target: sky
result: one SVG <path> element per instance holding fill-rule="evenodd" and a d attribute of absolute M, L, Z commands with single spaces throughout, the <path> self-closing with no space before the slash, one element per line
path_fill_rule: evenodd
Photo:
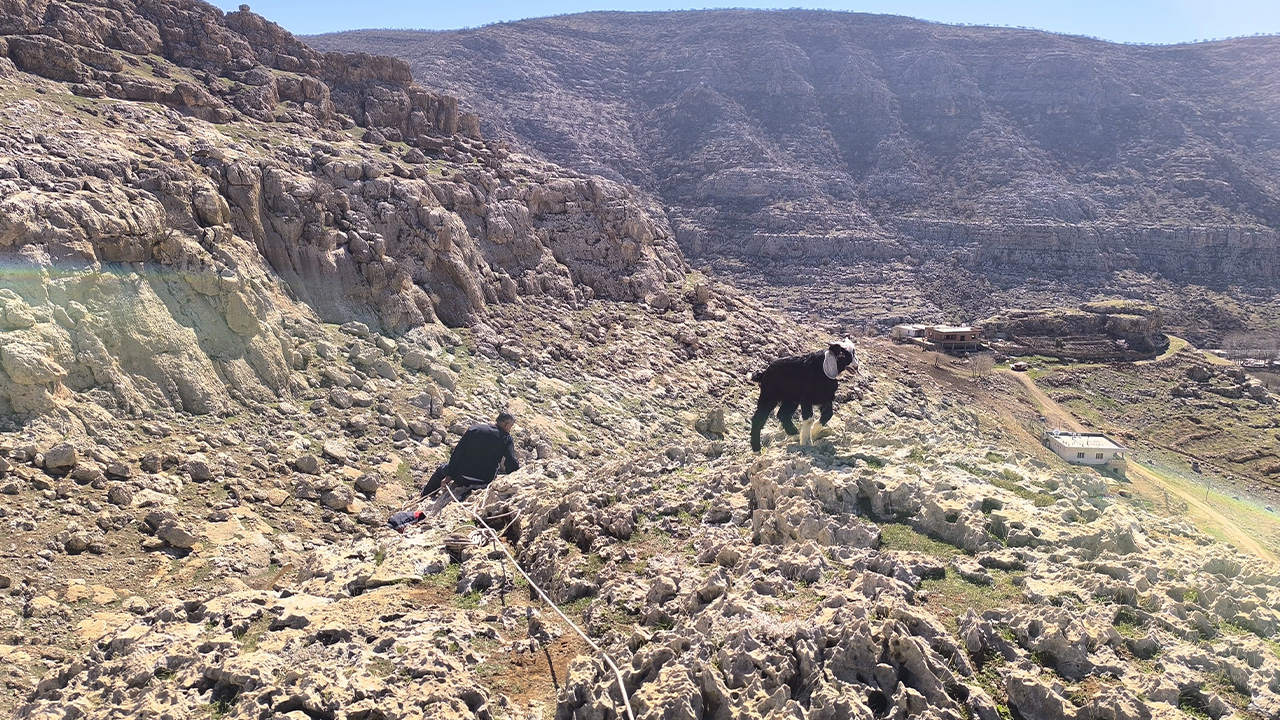
<path fill-rule="evenodd" d="M 1280 0 L 815 0 L 798 4 L 793 0 L 774 1 L 730 0 L 726 2 L 666 0 L 542 0 L 535 2 L 512 0 L 473 0 L 461 2 L 427 2 L 404 0 L 251 0 L 251 9 L 298 35 L 367 28 L 454 29 L 527 18 L 599 10 L 645 11 L 731 7 L 771 8 L 796 7 L 904 15 L 937 22 L 1034 28 L 1062 33 L 1086 35 L 1119 42 L 1168 44 L 1265 33 L 1280 33 Z M 217 0 L 213 3 L 225 10 L 234 10 L 241 3 Z"/>

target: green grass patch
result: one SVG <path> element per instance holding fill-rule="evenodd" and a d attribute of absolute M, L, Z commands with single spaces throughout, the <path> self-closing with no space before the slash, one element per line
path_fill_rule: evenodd
<path fill-rule="evenodd" d="M 370 661 L 366 666 L 367 671 L 374 677 L 383 678 L 389 677 L 395 673 L 397 669 L 396 664 L 385 658 L 377 657 Z"/>
<path fill-rule="evenodd" d="M 476 665 L 474 669 L 475 674 L 481 677 L 490 678 L 505 674 L 510 668 L 509 664 L 504 662 L 496 662 L 486 661 Z"/>
<path fill-rule="evenodd" d="M 1113 622 L 1115 628 L 1124 638 L 1135 639 L 1145 637 L 1146 633 L 1146 629 L 1140 617 L 1126 606 L 1122 606 L 1118 612 Z"/>
<path fill-rule="evenodd" d="M 974 674 L 973 679 L 979 687 L 991 697 L 1002 720 L 1014 720 L 1009 708 L 1004 679 L 1000 671 L 1007 663 L 1002 656 L 996 654 L 984 660 L 978 671 Z"/>
<path fill-rule="evenodd" d="M 561 606 L 563 611 L 568 615 L 581 618 L 594 598 L 589 596 L 576 599 Z"/>
<path fill-rule="evenodd" d="M 1207 675 L 1204 685 L 1205 689 L 1214 692 L 1235 710 L 1234 716 L 1245 720 L 1261 720 L 1261 716 L 1248 710 L 1252 699 L 1247 687 L 1243 688 L 1237 687 L 1224 672 L 1214 672 Z"/>
<path fill-rule="evenodd" d="M 461 568 L 459 564 L 451 563 L 440 572 L 433 575 L 429 575 L 424 578 L 424 582 L 429 585 L 446 588 L 452 591 L 456 591 L 460 576 Z"/>
<path fill-rule="evenodd" d="M 268 632 L 272 620 L 268 617 L 264 616 L 256 620 L 252 621 L 245 631 L 237 637 L 241 643 L 241 653 L 251 653 L 256 651 L 263 636 Z"/>
<path fill-rule="evenodd" d="M 948 560 L 953 557 L 965 554 L 961 549 L 930 537 L 915 530 L 904 524 L 891 523 L 881 525 L 880 549 L 919 552 L 943 560 Z"/>
<path fill-rule="evenodd" d="M 412 470 L 408 462 L 401 460 L 396 469 L 393 478 L 403 486 L 409 486 L 413 484 L 412 474 Z"/>
<path fill-rule="evenodd" d="M 1280 659 L 1280 640 L 1274 639 L 1264 639 L 1264 642 L 1273 655 L 1278 659 Z"/>
<path fill-rule="evenodd" d="M 986 611 L 1024 604 L 1026 598 L 1020 584 L 1022 575 L 993 569 L 990 573 L 995 581 L 994 585 L 975 585 L 950 572 L 942 580 L 922 580 L 921 589 L 929 593 L 928 605 L 944 622 L 952 633 L 958 632 L 957 619 L 971 609 L 980 614 Z"/>
<path fill-rule="evenodd" d="M 224 717 L 230 713 L 233 705 L 233 701 L 223 698 L 219 698 L 210 702 L 207 707 L 209 717 L 217 720 Z"/>
<path fill-rule="evenodd" d="M 1115 623 L 1114 627 L 1121 636 L 1131 639 L 1138 639 L 1145 636 L 1144 629 L 1142 625 L 1126 621 L 1120 621 Z"/>
<path fill-rule="evenodd" d="M 1026 481 L 1022 476 L 1006 468 L 1000 476 L 995 476 L 988 478 L 993 485 L 1013 493 L 1018 496 L 1031 501 L 1037 507 L 1046 507 L 1056 503 L 1058 499 L 1050 495 L 1027 488 L 1022 483 Z"/>
<path fill-rule="evenodd" d="M 950 465 L 966 472 L 976 477 L 984 478 L 989 476 L 989 472 L 973 465 L 965 462 L 956 461 L 948 463 Z"/>

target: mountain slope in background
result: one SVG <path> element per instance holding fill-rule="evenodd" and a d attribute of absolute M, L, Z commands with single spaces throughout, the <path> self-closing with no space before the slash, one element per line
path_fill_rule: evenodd
<path fill-rule="evenodd" d="M 843 284 L 868 284 L 867 272 L 911 276 L 921 263 L 949 262 L 962 270 L 954 284 L 993 283 L 983 303 L 923 284 L 848 319 L 866 320 L 898 308 L 976 316 L 1009 304 L 1042 304 L 1046 298 L 1025 283 L 1027 275 L 1066 280 L 1046 294 L 1088 299 L 1101 290 L 1170 301 L 1172 326 L 1210 340 L 1218 324 L 1159 288 L 1161 280 L 1211 287 L 1212 302 L 1231 306 L 1235 325 L 1271 324 L 1250 314 L 1259 296 L 1272 296 L 1280 266 L 1280 113 L 1280 38 L 1261 38 L 1172 47 L 1137 47 L 1033 31 L 937 25 L 898 17 L 810 11 L 711 11 L 680 13 L 590 13 L 447 32 L 359 31 L 310 38 L 318 48 L 372 50 L 406 59 L 420 80 L 455 94 L 485 117 L 484 131 L 569 166 L 633 183 L 661 199 L 686 254 L 718 260 L 726 270 L 791 261 L 793 269 L 771 274 L 809 287 L 823 280 L 804 268 L 836 259 L 851 271 Z"/>

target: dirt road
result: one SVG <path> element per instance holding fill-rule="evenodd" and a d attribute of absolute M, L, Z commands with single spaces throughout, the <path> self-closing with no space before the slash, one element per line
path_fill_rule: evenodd
<path fill-rule="evenodd" d="M 1015 378 L 1022 385 L 1041 413 L 1048 421 L 1049 427 L 1077 431 L 1084 431 L 1085 429 L 1075 418 L 1072 414 L 1059 406 L 1054 400 L 1044 393 L 1026 373 L 1001 370 L 1004 375 Z"/>
<path fill-rule="evenodd" d="M 1241 550 L 1273 562 L 1280 562 L 1280 558 L 1261 544 L 1232 520 L 1196 494 L 1164 479 L 1157 474 L 1131 460 L 1126 472 L 1136 492 L 1157 503 L 1168 494 L 1186 502 L 1193 520 L 1198 520 L 1197 524 L 1218 529 L 1231 543 Z M 1052 427 L 1075 431 L 1087 430 L 1071 413 L 1060 406 L 1037 386 L 1033 379 L 1024 373 L 1000 371 L 1017 379 Z"/>
<path fill-rule="evenodd" d="M 1154 472 L 1132 460 L 1127 466 L 1126 475 L 1133 484 L 1136 491 L 1152 500 L 1158 502 L 1164 491 L 1186 502 L 1191 510 L 1190 514 L 1206 519 L 1226 536 L 1227 540 L 1241 550 L 1274 562 L 1280 562 L 1279 558 L 1225 515 L 1215 509 L 1199 495 L 1167 481 Z"/>

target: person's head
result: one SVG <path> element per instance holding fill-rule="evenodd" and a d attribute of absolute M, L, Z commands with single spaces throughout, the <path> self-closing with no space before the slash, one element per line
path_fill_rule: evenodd
<path fill-rule="evenodd" d="M 506 412 L 502 412 L 497 416 L 495 424 L 505 432 L 510 432 L 515 423 L 515 419 L 514 416 Z"/>

